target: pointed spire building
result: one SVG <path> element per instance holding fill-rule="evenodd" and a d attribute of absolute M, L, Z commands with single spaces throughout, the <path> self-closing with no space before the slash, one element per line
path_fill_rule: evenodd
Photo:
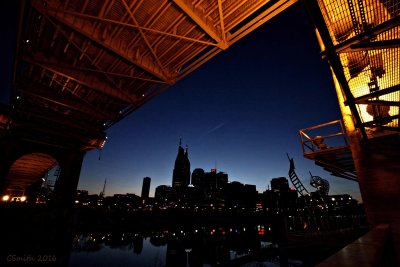
<path fill-rule="evenodd" d="M 178 149 L 178 153 L 175 162 L 173 173 L 172 187 L 176 188 L 183 187 L 187 187 L 190 183 L 190 162 L 188 158 L 188 150 L 187 145 L 185 150 L 183 149 L 181 139 L 180 140 Z"/>

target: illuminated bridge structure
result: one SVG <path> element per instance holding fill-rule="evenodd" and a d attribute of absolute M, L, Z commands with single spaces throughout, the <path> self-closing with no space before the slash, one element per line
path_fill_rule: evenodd
<path fill-rule="evenodd" d="M 114 124 L 230 46 L 267 21 L 297 2 L 292 0 L 48 0 L 21 1 L 11 106 L 0 108 L 0 182 L 1 190 L 22 190 L 39 181 L 45 172 L 58 164 L 62 170 L 54 190 L 61 203 L 70 203 L 78 183 L 81 164 L 86 151 L 101 148 L 106 140 L 105 131 Z M 322 145 L 329 139 L 307 135 L 303 141 L 310 149 L 303 154 L 337 176 L 358 181 L 371 228 L 383 224 L 387 224 L 397 257 L 400 263 L 400 213 L 397 208 L 400 198 L 400 142 L 399 138 L 400 74 L 400 5 L 398 0 L 302 0 L 315 26 L 316 36 L 321 48 L 321 56 L 329 61 L 343 120 L 343 134 L 347 140 L 344 145 Z M 384 246 L 386 237 L 378 243 Z M 333 134 L 324 137 L 334 137 L 339 135 Z"/>
<path fill-rule="evenodd" d="M 319 165 L 330 171 L 337 176 L 352 180 L 358 180 L 371 231 L 368 235 L 350 244 L 341 251 L 318 266 L 400 266 L 400 214 L 397 209 L 400 198 L 400 129 L 399 125 L 400 91 L 400 2 L 396 0 L 305 0 L 305 5 L 312 18 L 321 50 L 322 57 L 327 58 L 331 67 L 334 84 L 343 119 L 344 131 L 334 131 L 325 135 L 311 136 L 305 132 L 330 127 L 335 123 L 307 128 L 300 131 L 305 157 L 312 159 Z M 333 146 L 327 142 L 339 137 L 344 139 L 342 143 L 335 141 Z"/>
<path fill-rule="evenodd" d="M 55 187 L 56 195 L 68 202 L 77 186 L 83 156 L 87 150 L 102 148 L 106 140 L 105 131 L 114 124 L 178 81 L 264 23 L 296 2 L 292 0 L 267 1 L 263 0 L 197 0 L 193 1 L 181 0 L 51 0 L 21 1 L 15 61 L 12 98 L 10 107 L 1 107 L 0 126 L 0 149 L 5 152 L 0 155 L 0 182 L 2 189 L 8 192 L 24 192 L 30 185 L 40 183 L 45 172 L 58 164 L 62 170 Z"/>

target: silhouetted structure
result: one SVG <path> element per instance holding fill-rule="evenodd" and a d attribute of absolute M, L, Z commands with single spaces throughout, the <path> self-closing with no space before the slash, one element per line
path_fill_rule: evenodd
<path fill-rule="evenodd" d="M 190 162 L 188 158 L 188 150 L 187 148 L 184 150 L 181 145 L 181 140 L 180 140 L 177 157 L 176 156 L 175 164 L 173 172 L 173 176 L 172 187 L 174 188 L 185 187 L 189 185 L 190 183 Z"/>
<path fill-rule="evenodd" d="M 102 197 L 102 199 L 105 195 L 106 183 L 106 179 L 105 179 L 102 191 L 100 193 L 100 197 Z"/>
<path fill-rule="evenodd" d="M 171 198 L 172 194 L 172 187 L 167 185 L 160 185 L 156 187 L 155 192 L 155 199 L 160 200 L 167 200 Z"/>
<path fill-rule="evenodd" d="M 329 193 L 329 182 L 325 179 L 320 178 L 322 177 L 317 176 L 313 176 L 311 175 L 310 185 L 317 189 L 317 191 L 321 197 L 323 196 L 327 196 Z"/>
<path fill-rule="evenodd" d="M 224 193 L 225 206 L 230 208 L 237 209 L 248 209 L 250 210 L 255 208 L 258 194 L 256 190 L 256 186 L 254 185 L 243 184 L 237 181 L 232 182 L 227 184 Z"/>
<path fill-rule="evenodd" d="M 271 181 L 271 187 L 272 191 L 277 192 L 285 192 L 289 190 L 289 186 L 287 178 L 283 177 L 278 177 L 280 178 L 273 178 Z"/>
<path fill-rule="evenodd" d="M 198 188 L 202 188 L 204 184 L 205 180 L 205 174 L 204 170 L 200 168 L 197 168 L 193 170 L 191 178 L 192 185 Z"/>
<path fill-rule="evenodd" d="M 288 179 L 284 177 L 280 177 L 278 178 L 273 178 L 271 181 L 271 190 L 266 190 L 263 194 L 264 199 L 263 203 L 263 207 L 268 211 L 273 211 L 286 213 L 291 212 L 295 212 L 297 204 L 298 192 L 294 189 L 290 189 L 288 183 Z"/>
<path fill-rule="evenodd" d="M 228 180 L 228 174 L 227 174 L 223 172 L 217 172 L 217 170 L 215 169 L 211 169 L 211 172 L 205 174 L 206 181 L 206 185 L 209 189 L 214 190 L 221 190 L 225 188 L 227 184 Z"/>
<path fill-rule="evenodd" d="M 145 177 L 143 178 L 143 182 L 141 196 L 143 199 L 147 199 L 149 196 L 150 187 L 151 179 L 150 177 Z"/>
<path fill-rule="evenodd" d="M 222 193 L 226 187 L 228 182 L 228 174 L 223 172 L 219 172 L 215 169 L 213 169 L 209 172 L 204 172 L 204 169 L 198 168 L 193 171 L 192 176 L 192 184 L 197 190 L 199 192 L 206 198 L 212 198 L 215 194 Z"/>
<path fill-rule="evenodd" d="M 143 249 L 143 237 L 138 235 L 133 238 L 133 252 L 138 255 L 140 255 L 142 253 Z"/>

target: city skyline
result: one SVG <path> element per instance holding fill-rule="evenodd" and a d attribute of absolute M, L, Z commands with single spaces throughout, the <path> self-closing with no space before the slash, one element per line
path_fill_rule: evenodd
<path fill-rule="evenodd" d="M 239 179 L 233 180 L 229 178 L 229 172 L 223 170 L 217 169 L 216 166 L 206 169 L 199 167 L 191 168 L 190 173 L 190 185 L 193 185 L 192 174 L 195 169 L 200 169 L 206 172 L 216 172 L 216 173 L 220 172 L 224 173 L 228 175 L 228 183 L 237 182 L 244 184 L 253 185 L 249 183 L 244 182 Z M 284 176 L 269 177 L 264 180 L 267 182 L 264 187 L 260 188 L 256 185 L 256 189 L 258 193 L 262 193 L 266 191 L 271 189 L 271 181 L 275 179 L 279 179 L 283 177 L 289 181 L 289 187 L 295 189 L 295 188 L 288 175 L 282 175 Z M 105 192 L 104 196 L 111 196 L 115 194 L 127 194 L 132 193 L 138 196 L 143 197 L 144 184 L 144 180 L 149 179 L 147 180 L 151 181 L 151 177 L 145 176 L 147 177 L 143 177 L 141 186 L 142 187 L 135 189 L 139 191 L 129 191 L 123 192 L 121 191 L 114 193 L 107 194 L 107 192 Z M 170 183 L 164 184 L 153 184 L 151 188 L 152 188 L 150 197 L 154 197 L 156 188 L 159 186 L 168 186 L 172 188 L 174 187 L 173 176 L 172 171 L 171 174 Z M 310 185 L 311 181 L 309 176 L 308 179 L 301 179 L 303 183 L 310 192 L 317 192 L 316 188 Z M 355 196 L 350 194 L 353 197 L 358 200 L 356 201 L 363 202 L 357 194 Z M 180 149 L 182 141 L 180 137 L 179 142 L 179 147 Z M 340 194 L 342 192 L 338 192 L 333 190 L 335 192 L 330 195 L 336 194 Z M 87 190 L 86 188 L 79 188 L 78 186 L 78 190 Z M 188 146 L 186 146 L 185 153 L 188 153 Z M 91 194 L 97 194 L 97 192 L 91 192 L 88 190 Z M 147 186 L 150 188 L 150 181 Z M 179 149 L 178 150 L 178 156 L 179 154 Z M 104 192 L 102 191 L 100 194 Z"/>

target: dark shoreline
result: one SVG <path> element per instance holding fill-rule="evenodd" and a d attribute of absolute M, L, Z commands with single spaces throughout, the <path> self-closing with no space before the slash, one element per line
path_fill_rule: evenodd
<path fill-rule="evenodd" d="M 113 227 L 128 228 L 134 227 L 143 228 L 168 228 L 192 226 L 212 225 L 219 226 L 217 225 L 231 226 L 238 225 L 271 224 L 271 216 L 264 214 L 251 214 L 245 213 L 241 214 L 213 213 L 199 213 L 175 211 L 159 212 L 133 212 L 129 213 L 125 212 L 105 212 L 89 210 L 78 210 L 77 213 L 78 228 L 89 229 L 87 228 L 112 229 Z"/>

